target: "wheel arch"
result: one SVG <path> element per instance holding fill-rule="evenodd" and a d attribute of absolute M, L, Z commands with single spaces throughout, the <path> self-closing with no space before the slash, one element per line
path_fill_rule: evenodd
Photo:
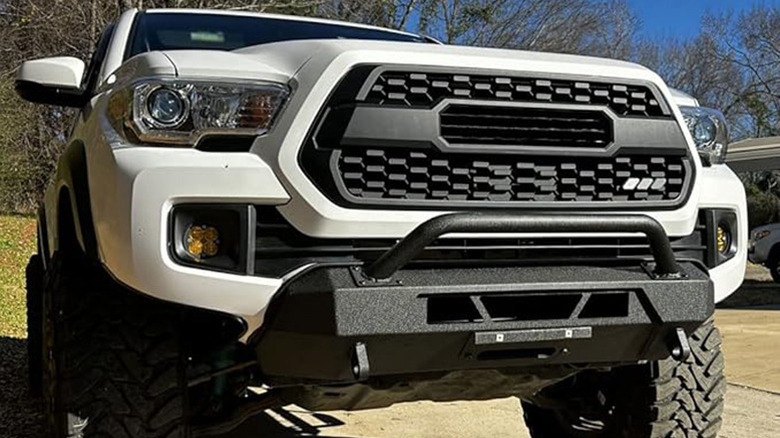
<path fill-rule="evenodd" d="M 44 234 L 38 237 L 41 239 L 40 248 L 49 260 L 56 251 L 71 252 L 77 250 L 82 252 L 91 260 L 97 260 L 98 255 L 94 224 L 93 223 L 87 168 L 86 149 L 84 143 L 80 141 L 74 141 L 67 146 L 58 163 L 52 199 L 47 204 L 47 208 L 43 208 L 39 213 L 39 223 L 45 223 L 47 226 L 39 226 L 39 232 Z"/>

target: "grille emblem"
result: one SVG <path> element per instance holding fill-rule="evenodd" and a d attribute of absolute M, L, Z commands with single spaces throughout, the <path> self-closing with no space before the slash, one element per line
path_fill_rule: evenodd
<path fill-rule="evenodd" d="M 623 186 L 623 190 L 628 191 L 646 191 L 649 189 L 656 190 L 660 190 L 664 188 L 667 182 L 666 178 L 640 178 L 633 177 L 627 179 Z"/>

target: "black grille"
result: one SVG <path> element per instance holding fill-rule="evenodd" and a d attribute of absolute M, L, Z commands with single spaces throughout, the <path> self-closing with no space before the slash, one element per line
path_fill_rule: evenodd
<path fill-rule="evenodd" d="M 349 195 L 356 198 L 410 200 L 471 201 L 547 201 L 656 201 L 679 199 L 683 190 L 685 167 L 682 157 L 629 156 L 612 158 L 528 156 L 455 154 L 446 155 L 432 150 L 420 150 L 395 148 L 375 149 L 354 148 L 342 150 L 338 160 L 338 176 Z"/>
<path fill-rule="evenodd" d="M 307 176 L 328 199 L 346 208 L 399 209 L 530 208 L 545 209 L 670 209 L 681 205 L 691 190 L 695 173 L 681 126 L 670 114 L 668 105 L 652 84 L 578 78 L 551 79 L 448 72 L 405 72 L 382 70 L 381 66 L 363 65 L 347 73 L 327 101 L 300 152 L 299 161 Z"/>
<path fill-rule="evenodd" d="M 604 147 L 612 142 L 612 130 L 611 119 L 602 111 L 576 111 L 547 108 L 526 108 L 485 106 L 451 105 L 440 113 L 440 134 L 450 144 L 537 146 L 578 147 Z"/>
<path fill-rule="evenodd" d="M 652 90 L 646 86 L 626 84 L 576 80 L 561 80 L 555 79 L 448 73 L 434 73 L 386 71 L 380 74 L 371 86 L 365 99 L 367 103 L 401 105 L 416 107 L 428 107 L 446 98 L 463 99 L 498 100 L 517 102 L 552 102 L 590 105 L 605 105 L 621 116 L 658 117 L 668 117 Z"/>
<path fill-rule="evenodd" d="M 560 266 L 581 263 L 604 263 L 613 265 L 621 260 L 653 260 L 646 237 L 541 237 L 537 238 L 441 238 L 429 245 L 414 261 L 415 266 L 463 265 L 471 267 L 506 265 L 529 265 L 540 264 Z M 273 207 L 257 206 L 257 231 L 255 261 L 255 275 L 279 277 L 304 265 L 315 263 L 370 263 L 392 247 L 397 241 L 392 239 L 325 239 L 309 237 L 297 231 Z M 703 214 L 693 232 L 690 236 L 669 238 L 677 260 L 695 260 L 705 264 L 712 229 L 708 231 Z"/>

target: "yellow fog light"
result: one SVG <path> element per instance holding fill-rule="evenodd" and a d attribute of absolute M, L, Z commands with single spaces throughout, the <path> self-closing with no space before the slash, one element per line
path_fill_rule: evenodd
<path fill-rule="evenodd" d="M 731 244 L 731 236 L 729 231 L 723 226 L 719 225 L 717 228 L 717 248 L 719 253 L 723 254 L 727 253 L 730 248 Z"/>
<path fill-rule="evenodd" d="M 186 236 L 187 252 L 194 258 L 199 259 L 216 256 L 219 250 L 219 233 L 216 228 L 204 225 L 194 225 L 187 228 Z"/>

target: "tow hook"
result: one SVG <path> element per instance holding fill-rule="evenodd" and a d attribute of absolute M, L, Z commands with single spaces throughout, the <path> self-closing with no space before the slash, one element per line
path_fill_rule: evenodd
<path fill-rule="evenodd" d="M 676 328 L 674 339 L 672 343 L 671 355 L 674 359 L 682 362 L 686 360 L 690 355 L 691 351 L 687 336 L 685 332 L 682 328 Z"/>
<path fill-rule="evenodd" d="M 365 343 L 361 342 L 357 342 L 354 346 L 352 362 L 352 369 L 354 376 L 357 381 L 363 381 L 369 378 L 370 368 L 368 358 L 368 352 Z"/>

